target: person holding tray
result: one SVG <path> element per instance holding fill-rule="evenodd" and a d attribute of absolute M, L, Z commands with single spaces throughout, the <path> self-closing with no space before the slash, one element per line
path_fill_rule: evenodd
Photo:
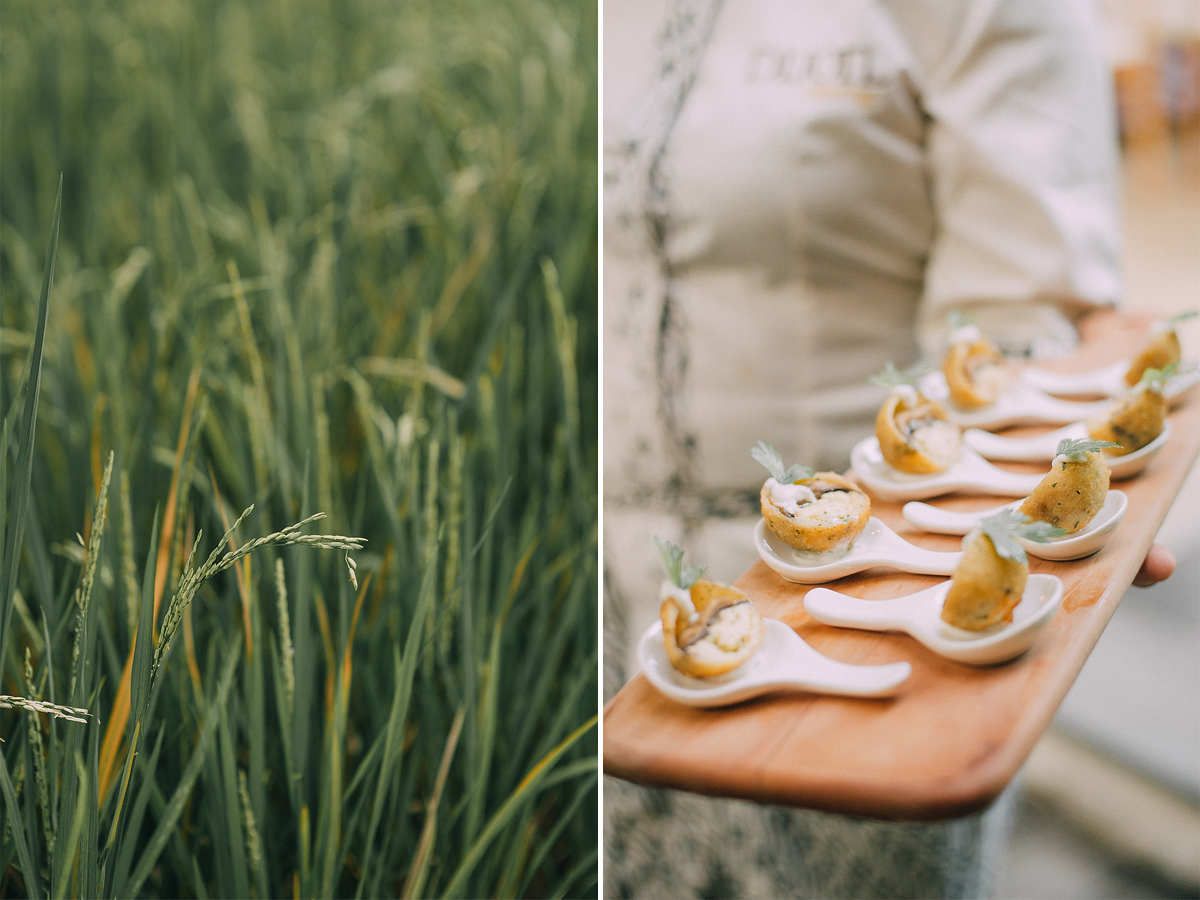
<path fill-rule="evenodd" d="M 963 309 L 1010 356 L 1061 356 L 1076 347 L 1078 319 L 1121 300 L 1117 143 L 1113 101 L 1092 4 L 1087 2 L 731 0 L 608 0 L 605 6 L 604 265 L 605 667 L 608 696 L 637 670 L 630 660 L 635 637 L 655 615 L 658 562 L 651 535 L 668 534 L 731 580 L 755 558 L 749 536 L 761 474 L 745 448 L 759 438 L 812 467 L 843 471 L 853 444 L 871 431 L 880 396 L 866 378 L 892 359 L 901 365 L 939 357 L 948 310 Z M 605 890 L 614 895 L 982 896 L 1002 843 L 1008 794 L 987 813 L 936 825 L 889 824 L 641 789 L 609 779 L 606 788 Z M 1169 576 L 1175 560 L 1156 546 L 1134 583 L 1149 584 Z"/>

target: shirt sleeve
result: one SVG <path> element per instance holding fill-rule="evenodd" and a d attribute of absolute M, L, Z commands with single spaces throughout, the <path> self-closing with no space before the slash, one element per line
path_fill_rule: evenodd
<path fill-rule="evenodd" d="M 1065 351 L 1075 338 L 1067 317 L 1089 307 L 1116 304 L 1121 297 L 1118 146 L 1111 75 L 1104 57 L 1094 7 L 1085 0 L 982 0 L 963 10 L 961 25 L 938 59 L 927 59 L 921 97 L 929 119 L 926 148 L 936 231 L 928 262 L 922 300 L 922 325 L 936 329 L 951 308 L 968 308 L 983 313 L 981 324 L 1012 350 L 1038 355 Z"/>

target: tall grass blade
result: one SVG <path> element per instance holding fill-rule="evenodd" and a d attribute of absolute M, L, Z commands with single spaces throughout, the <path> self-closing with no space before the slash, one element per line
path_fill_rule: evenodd
<path fill-rule="evenodd" d="M 250 897 L 249 874 L 245 837 L 243 833 L 240 797 L 238 792 L 237 765 L 234 758 L 231 733 L 226 710 L 221 704 L 214 709 L 218 718 L 216 764 L 219 766 L 226 832 L 229 838 L 227 845 L 231 864 L 229 872 L 233 879 L 234 897 Z"/>
<path fill-rule="evenodd" d="M 570 895 L 575 895 L 579 889 L 596 882 L 595 870 L 599 851 L 593 848 L 584 858 L 580 859 L 572 870 L 564 877 L 562 881 L 549 895 L 556 900 L 562 900 Z M 590 881 L 583 880 L 590 877 Z"/>
<path fill-rule="evenodd" d="M 54 885 L 53 896 L 56 900 L 67 896 L 70 891 L 72 866 L 80 846 L 80 838 L 84 828 L 88 805 L 89 784 L 88 775 L 81 754 L 75 753 L 74 762 L 79 785 L 79 793 L 69 831 L 63 837 L 62 844 L 72 850 L 63 855 L 61 864 L 54 874 Z"/>
<path fill-rule="evenodd" d="M 126 889 L 137 839 L 141 831 L 145 813 L 151 794 L 156 788 L 153 776 L 157 766 L 165 732 L 159 730 L 148 761 L 143 762 L 141 784 L 129 814 L 115 841 L 110 836 L 109 845 L 117 847 L 109 896 L 120 898 L 133 895 Z M 113 828 L 115 832 L 119 822 L 120 808 L 114 816 Z M 128 763 L 133 764 L 132 754 Z"/>
<path fill-rule="evenodd" d="M 460 707 L 453 722 L 448 736 L 432 794 L 425 810 L 426 819 L 417 848 L 412 867 L 401 894 L 402 898 L 416 898 L 424 896 L 424 889 L 437 831 L 438 810 L 446 780 L 462 728 L 465 710 Z"/>
<path fill-rule="evenodd" d="M 19 446 L 7 512 L 3 553 L 3 582 L 0 598 L 0 661 L 8 646 L 8 633 L 17 578 L 17 565 L 23 538 L 32 474 L 36 419 L 42 378 L 42 365 L 49 306 L 57 254 L 62 197 L 62 180 L 60 176 L 39 300 L 35 337 L 31 350 L 22 421 L 18 436 Z"/>
<path fill-rule="evenodd" d="M 561 741 L 554 749 L 535 765 L 492 817 L 467 853 L 442 893 L 446 897 L 462 897 L 467 881 L 483 853 L 504 827 L 520 808 L 522 804 L 530 799 L 557 762 L 579 739 L 597 723 L 599 716 L 594 716 Z"/>
<path fill-rule="evenodd" d="M 226 652 L 219 683 L 215 696 L 208 705 L 208 711 L 197 742 L 172 795 L 165 808 L 130 878 L 128 892 L 130 896 L 138 895 L 150 873 L 172 835 L 193 787 L 204 765 L 208 750 L 208 745 L 217 726 L 219 717 L 214 708 L 220 709 L 225 706 L 240 655 L 240 640 L 233 640 Z"/>
<path fill-rule="evenodd" d="M 417 602 L 406 640 L 403 656 L 394 658 L 395 686 L 391 707 L 384 731 L 384 749 L 380 769 L 381 775 L 376 784 L 369 821 L 364 841 L 363 872 L 368 875 L 373 872 L 370 866 L 377 829 L 383 813 L 386 795 L 394 783 L 393 778 L 397 771 L 402 739 L 408 713 L 421 647 L 422 625 L 432 598 L 437 569 L 437 552 L 426 563 Z M 378 895 L 380 877 L 369 879 L 365 877 L 359 881 L 358 896 L 363 896 L 363 889 L 372 881 L 369 895 Z"/>
<path fill-rule="evenodd" d="M 94 723 L 88 727 L 91 738 L 87 766 L 88 772 L 86 780 L 81 778 L 81 800 L 86 808 L 82 828 L 78 838 L 79 855 L 78 866 L 79 897 L 99 897 L 101 880 L 99 845 L 100 833 L 97 782 L 99 747 L 99 725 Z"/>
<path fill-rule="evenodd" d="M 37 900 L 41 895 L 40 875 L 34 864 L 25 832 L 25 827 L 18 816 L 8 811 L 5 816 L 12 836 L 26 891 L 32 900 Z M 20 809 L 4 755 L 0 752 L 0 793 L 3 797 L 6 810 L 13 811 Z"/>
<path fill-rule="evenodd" d="M 510 891 L 501 891 L 499 896 L 529 896 L 528 889 L 530 880 L 554 847 L 562 833 L 572 821 L 575 814 L 583 802 L 595 788 L 598 779 L 599 759 L 592 758 L 581 761 L 581 771 L 570 774 L 573 778 L 581 774 L 585 776 L 580 782 L 571 800 L 561 813 L 555 826 L 541 837 L 540 846 L 524 870 L 524 875 L 518 888 Z"/>
<path fill-rule="evenodd" d="M 153 644 L 155 567 L 158 554 L 158 516 L 156 512 L 144 570 L 140 603 L 138 629 L 132 650 L 133 661 L 130 679 L 130 708 L 135 722 L 141 720 L 145 713 L 149 698 Z"/>

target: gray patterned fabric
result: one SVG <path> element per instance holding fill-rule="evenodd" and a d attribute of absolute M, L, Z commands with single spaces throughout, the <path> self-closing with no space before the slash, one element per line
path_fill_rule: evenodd
<path fill-rule="evenodd" d="M 1015 790 L 1011 787 L 985 813 L 944 823 L 888 823 L 755 804 L 643 787 L 606 777 L 604 787 L 605 825 L 604 848 L 605 896 L 609 898 L 940 898 L 984 898 L 993 894 L 1014 805 Z"/>

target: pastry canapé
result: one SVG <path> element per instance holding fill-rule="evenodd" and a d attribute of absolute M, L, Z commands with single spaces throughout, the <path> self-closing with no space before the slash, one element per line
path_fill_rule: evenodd
<path fill-rule="evenodd" d="M 1200 314 L 1197 310 L 1190 310 L 1153 323 L 1147 342 L 1132 362 L 1124 377 L 1126 384 L 1133 386 L 1139 383 L 1145 371 L 1151 368 L 1162 369 L 1172 363 L 1180 363 L 1182 352 L 1176 328 L 1179 324 Z"/>
<path fill-rule="evenodd" d="M 1087 430 L 1092 439 L 1114 443 L 1119 446 L 1104 449 L 1105 456 L 1122 456 L 1140 449 L 1150 443 L 1163 432 L 1166 416 L 1166 402 L 1162 392 L 1165 383 L 1177 370 L 1177 363 L 1171 363 L 1165 369 L 1147 368 L 1139 382 L 1110 408 L 1087 421 Z"/>
<path fill-rule="evenodd" d="M 681 673 L 694 678 L 714 677 L 731 671 L 749 659 L 761 643 L 763 632 L 762 618 L 748 597 L 739 589 L 702 578 L 703 568 L 682 565 L 683 551 L 678 545 L 655 538 L 669 577 L 662 585 L 660 613 L 665 650 L 672 666 Z"/>
<path fill-rule="evenodd" d="M 1110 473 L 1100 451 L 1118 445 L 1106 441 L 1065 439 L 1059 443 L 1051 469 L 1018 508 L 1018 512 L 1025 514 L 1031 519 L 1060 527 L 1067 533 L 1074 533 L 1085 527 L 1104 505 L 1109 485 Z"/>
<path fill-rule="evenodd" d="M 807 552 L 834 552 L 848 549 L 864 529 L 870 516 L 870 499 L 854 482 L 834 472 L 815 472 L 806 466 L 794 465 L 785 469 L 781 457 L 771 445 L 760 441 L 751 454 L 772 475 L 764 483 L 760 491 L 760 508 L 767 525 L 776 536 L 793 548 Z"/>
<path fill-rule="evenodd" d="M 944 471 L 958 461 L 961 453 L 961 436 L 958 427 L 950 421 L 943 407 L 920 393 L 911 379 L 901 374 L 890 361 L 884 370 L 869 380 L 890 388 L 889 395 L 880 408 L 875 419 L 875 434 L 885 461 L 895 469 L 909 474 L 931 474 Z"/>
<path fill-rule="evenodd" d="M 1005 509 L 986 518 L 964 538 L 962 558 L 951 577 L 951 583 L 943 604 L 941 619 L 951 625 L 965 630 L 976 631 L 1012 620 L 1012 611 L 1020 601 L 1024 592 L 1029 570 L 1027 552 L 1014 538 L 1021 537 L 1040 542 L 1062 534 L 1062 530 L 1043 522 L 1032 522 L 1024 514 Z"/>
<path fill-rule="evenodd" d="M 958 311 L 953 311 L 950 318 L 953 329 L 950 348 L 943 359 L 942 370 L 946 380 L 952 403 L 965 410 L 977 409 L 990 405 L 1012 385 L 1013 373 L 998 348 Z"/>

